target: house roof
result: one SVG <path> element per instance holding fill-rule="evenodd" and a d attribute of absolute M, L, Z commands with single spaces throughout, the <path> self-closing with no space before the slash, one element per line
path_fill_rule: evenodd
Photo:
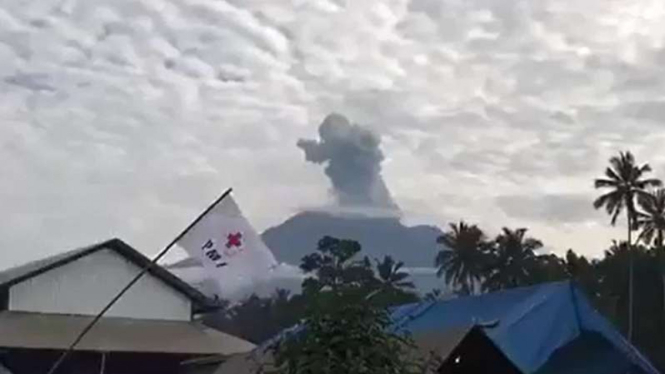
<path fill-rule="evenodd" d="M 471 326 L 464 327 L 460 327 L 447 330 L 444 334 L 433 332 L 423 332 L 413 336 L 414 341 L 420 352 L 427 354 L 432 353 L 437 355 L 439 359 L 444 360 L 448 359 L 450 355 L 470 333 L 474 327 Z"/>
<path fill-rule="evenodd" d="M 473 373 L 484 372 L 498 372 L 506 374 L 524 374 L 487 335 L 481 326 L 467 326 L 469 327 L 452 328 L 442 334 L 437 332 L 425 332 L 414 336 L 414 341 L 422 358 L 428 362 L 427 373 L 469 372 Z"/>
<path fill-rule="evenodd" d="M 148 266 L 151 262 L 149 258 L 121 240 L 116 238 L 82 248 L 72 250 L 5 270 L 0 272 L 0 290 L 5 289 L 51 270 L 70 263 L 84 257 L 102 250 L 112 250 L 129 261 L 141 268 Z M 214 302 L 199 291 L 161 266 L 156 265 L 147 270 L 151 275 L 161 280 L 193 301 L 197 310 L 203 310 L 214 306 Z"/>
<path fill-rule="evenodd" d="M 581 291 L 571 281 L 551 283 L 444 301 L 431 301 L 406 305 L 396 308 L 392 314 L 398 330 L 408 331 L 415 336 L 423 333 L 445 336 L 449 330 L 470 325 L 483 325 L 487 336 L 496 344 L 499 349 L 525 373 L 535 373 L 556 361 L 566 361 L 562 364 L 594 366 L 593 370 L 584 370 L 590 374 L 601 372 L 630 372 L 655 374 L 659 373 L 638 350 L 623 338 L 619 332 L 593 308 Z M 595 356 L 594 360 L 574 360 L 565 354 L 568 347 L 575 347 L 575 352 L 580 352 L 579 343 L 581 339 L 585 341 L 583 348 L 588 351 L 586 357 Z"/>
<path fill-rule="evenodd" d="M 101 319 L 77 346 L 75 350 L 84 351 L 162 353 L 204 355 L 231 355 L 251 351 L 255 346 L 247 341 L 204 326 L 196 322 L 152 320 L 143 320 L 110 317 Z M 94 318 L 91 316 L 79 316 L 0 311 L 0 348 L 54 349 L 58 350 L 67 349 L 76 336 Z"/>

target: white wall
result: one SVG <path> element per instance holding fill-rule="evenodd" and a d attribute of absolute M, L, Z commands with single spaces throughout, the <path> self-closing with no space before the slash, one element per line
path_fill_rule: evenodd
<path fill-rule="evenodd" d="M 49 313 L 85 315 L 96 315 L 141 269 L 112 250 L 102 250 L 89 255 L 10 287 L 8 310 Z M 191 301 L 185 296 L 151 275 L 146 274 L 107 312 L 106 316 L 146 319 L 173 320 L 191 320 Z"/>

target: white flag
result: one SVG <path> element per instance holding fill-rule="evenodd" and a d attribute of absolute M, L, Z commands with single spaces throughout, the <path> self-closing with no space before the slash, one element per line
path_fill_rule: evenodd
<path fill-rule="evenodd" d="M 269 249 L 241 212 L 238 206 L 229 194 L 212 209 L 183 236 L 176 244 L 185 249 L 192 257 L 199 259 L 203 266 L 206 276 L 215 283 L 222 297 L 227 297 L 234 294 L 243 289 L 249 289 L 254 284 L 265 281 L 272 270 L 277 266 L 277 262 Z"/>

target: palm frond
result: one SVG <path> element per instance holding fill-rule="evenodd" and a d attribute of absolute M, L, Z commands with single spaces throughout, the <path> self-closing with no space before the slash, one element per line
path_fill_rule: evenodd
<path fill-rule="evenodd" d="M 645 164 L 639 167 L 638 168 L 640 175 L 645 173 L 653 171 L 649 164 Z"/>
<path fill-rule="evenodd" d="M 400 272 L 402 273 L 394 273 L 394 274 L 391 279 L 391 280 L 393 283 L 397 283 L 402 281 L 405 279 L 410 277 L 410 274 L 405 272 Z"/>
<path fill-rule="evenodd" d="M 638 211 L 636 213 L 637 217 L 648 217 L 656 215 L 659 213 L 658 203 L 654 195 L 648 194 L 638 194 L 637 199 L 638 205 L 642 212 Z"/>
<path fill-rule="evenodd" d="M 436 242 L 438 243 L 436 244 L 441 244 L 445 246 L 450 247 L 454 246 L 454 239 L 447 233 L 437 237 Z"/>
<path fill-rule="evenodd" d="M 649 245 L 652 243 L 655 232 L 655 231 L 652 227 L 646 226 L 643 230 L 638 237 L 636 241 L 637 242 L 638 242 L 642 241 L 644 244 Z"/>
<path fill-rule="evenodd" d="M 614 198 L 614 194 L 613 192 L 609 192 L 609 193 L 604 194 L 599 197 L 595 200 L 594 199 L 593 205 L 595 209 L 599 209 L 602 207 L 607 205 L 610 199 Z"/>
<path fill-rule="evenodd" d="M 621 154 L 618 156 L 614 156 L 609 159 L 609 162 L 613 170 L 614 170 L 620 173 L 621 171 L 624 167 L 624 160 L 623 153 L 619 153 Z"/>
<path fill-rule="evenodd" d="M 664 184 L 663 183 L 660 179 L 654 178 L 649 178 L 651 179 L 646 179 L 638 182 L 638 187 L 642 189 L 652 188 L 656 187 L 660 187 Z"/>
<path fill-rule="evenodd" d="M 615 170 L 610 167 L 607 167 L 604 173 L 610 182 L 612 182 L 616 183 L 621 181 L 621 177 L 619 176 Z"/>
<path fill-rule="evenodd" d="M 612 213 L 611 218 L 611 225 L 616 225 L 616 220 L 617 222 L 618 217 L 622 211 L 622 206 L 619 206 L 619 209 L 617 209 Z"/>
<path fill-rule="evenodd" d="M 396 286 L 400 288 L 404 288 L 413 289 L 415 288 L 415 284 L 413 282 L 407 281 L 409 282 L 400 282 L 396 283 Z"/>

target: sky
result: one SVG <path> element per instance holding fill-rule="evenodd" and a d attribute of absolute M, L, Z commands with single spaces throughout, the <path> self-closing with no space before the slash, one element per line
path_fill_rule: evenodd
<path fill-rule="evenodd" d="M 331 203 L 331 186 L 322 166 L 306 161 L 298 139 L 316 139 L 318 126 L 333 111 L 378 135 L 383 156 L 380 172 L 391 197 L 409 223 L 445 224 L 462 219 L 478 224 L 491 234 L 503 227 L 528 227 L 532 235 L 544 241 L 548 250 L 560 253 L 569 248 L 595 257 L 625 230 L 610 227 L 605 213 L 593 211 L 593 178 L 601 175 L 609 157 L 626 148 L 653 166 L 655 175 L 665 177 L 664 122 L 665 3 L 659 0 L 511 0 L 269 0 L 7 0 L 0 3 L 0 202 L 5 219 L 0 228 L 0 268 L 118 236 L 147 254 L 155 254 L 226 188 L 233 187 L 236 200 L 259 230 L 278 224 L 298 211 Z"/>

